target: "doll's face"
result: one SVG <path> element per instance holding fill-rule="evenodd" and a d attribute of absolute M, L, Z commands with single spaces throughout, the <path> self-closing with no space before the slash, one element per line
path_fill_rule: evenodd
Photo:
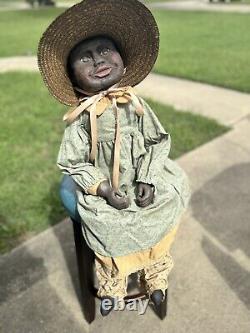
<path fill-rule="evenodd" d="M 71 52 L 69 58 L 69 63 L 76 85 L 80 88 L 88 92 L 96 92 L 107 89 L 121 80 L 124 72 L 124 64 L 120 54 L 112 40 L 106 37 L 96 37 L 79 43 Z"/>

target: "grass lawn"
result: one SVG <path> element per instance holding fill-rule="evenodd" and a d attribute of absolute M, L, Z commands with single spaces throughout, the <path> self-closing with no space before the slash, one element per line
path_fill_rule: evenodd
<path fill-rule="evenodd" d="M 160 53 L 158 60 L 155 67 L 155 71 L 163 74 L 195 80 L 226 87 L 246 92 L 250 92 L 250 34 L 250 14 L 241 14 L 202 12 L 190 12 L 160 11 L 153 11 L 159 24 L 161 36 Z"/>
<path fill-rule="evenodd" d="M 164 11 L 155 10 L 154 13 L 160 27 L 161 39 L 160 54 L 154 70 L 160 73 L 205 82 L 246 92 L 250 92 L 250 14 L 241 14 L 202 12 L 186 12 Z M 42 33 L 48 25 L 63 9 L 51 9 L 16 11 L 0 12 L 0 57 L 18 55 L 36 54 L 37 44 Z"/>
<path fill-rule="evenodd" d="M 66 215 L 58 197 L 58 186 L 62 175 L 56 164 L 56 160 L 65 125 L 62 121 L 62 117 L 67 109 L 50 97 L 40 78 L 39 74 L 27 73 L 0 74 L 0 97 L 2 106 L 1 111 L 2 128 L 0 134 L 0 162 L 1 166 L 0 183 L 0 252 L 4 252 L 15 246 L 22 241 L 44 229 L 58 222 Z M 187 113 L 176 112 L 173 108 L 150 102 L 163 125 L 171 133 L 172 141 L 171 157 L 175 158 L 225 132 L 227 129 L 208 119 Z"/>
<path fill-rule="evenodd" d="M 62 116 L 65 109 L 48 96 L 38 74 L 0 74 L 1 121 L 3 125 L 0 132 L 0 156 L 1 160 L 0 189 L 0 251 L 6 250 L 11 248 L 20 242 L 50 225 L 58 222 L 65 215 L 58 198 L 57 187 L 59 175 L 55 162 L 57 152 L 63 130 Z"/>
<path fill-rule="evenodd" d="M 58 9 L 54 8 L 49 9 L 12 11 L 8 11 L 0 12 L 0 57 L 3 57 L 19 55 L 35 55 L 37 51 L 37 45 L 42 33 L 53 19 L 60 13 L 64 11 L 62 8 Z"/>

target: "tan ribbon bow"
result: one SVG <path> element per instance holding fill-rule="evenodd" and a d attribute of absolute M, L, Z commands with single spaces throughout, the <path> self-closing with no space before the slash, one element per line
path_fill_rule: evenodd
<path fill-rule="evenodd" d="M 64 115 L 63 120 L 68 123 L 72 123 L 83 111 L 88 111 L 90 114 L 91 140 L 91 150 L 89 159 L 92 163 L 95 159 L 97 150 L 97 129 L 96 118 L 100 115 L 106 110 L 108 106 L 112 105 L 116 121 L 115 126 L 115 134 L 114 157 L 113 166 L 112 185 L 115 190 L 118 190 L 119 184 L 119 172 L 120 150 L 120 118 L 119 109 L 116 104 L 125 104 L 131 101 L 135 107 L 135 112 L 140 116 L 142 116 L 144 112 L 141 104 L 132 87 L 130 86 L 118 88 L 114 86 L 107 90 L 91 96 L 80 99 L 80 105 L 75 108 L 70 108 L 70 110 Z M 80 89 L 76 89 L 80 91 Z"/>

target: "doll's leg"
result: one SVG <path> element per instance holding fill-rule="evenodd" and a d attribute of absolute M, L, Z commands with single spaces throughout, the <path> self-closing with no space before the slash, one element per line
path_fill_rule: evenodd
<path fill-rule="evenodd" d="M 96 272 L 99 284 L 98 296 L 101 297 L 109 296 L 110 297 L 122 299 L 126 296 L 127 292 L 127 285 L 128 277 L 119 275 L 117 272 L 113 272 L 106 267 L 96 258 L 95 260 Z"/>
<path fill-rule="evenodd" d="M 173 243 L 177 231 L 179 226 L 178 225 L 172 229 L 157 246 L 155 246 L 152 253 L 154 258 L 151 264 L 144 268 L 144 272 L 143 279 L 146 286 L 147 290 L 150 295 L 152 300 L 155 298 L 155 303 L 160 303 L 157 301 L 164 299 L 164 296 L 168 287 L 168 276 L 173 266 L 173 260 L 170 254 L 170 249 Z M 159 257 L 159 252 L 161 254 Z"/>
<path fill-rule="evenodd" d="M 98 295 L 101 299 L 100 311 L 103 316 L 107 316 L 113 309 L 115 305 L 115 300 L 121 302 L 125 302 L 123 300 L 127 293 L 127 276 L 122 276 L 117 273 L 112 271 L 105 266 L 96 256 L 95 262 L 96 268 L 96 273 L 98 280 L 99 284 Z"/>
<path fill-rule="evenodd" d="M 147 290 L 150 295 L 156 290 L 161 290 L 164 296 L 165 292 L 168 287 L 168 278 L 169 274 L 173 267 L 173 260 L 171 256 L 168 251 L 168 253 L 154 262 L 154 263 L 144 268 L 144 277 Z"/>

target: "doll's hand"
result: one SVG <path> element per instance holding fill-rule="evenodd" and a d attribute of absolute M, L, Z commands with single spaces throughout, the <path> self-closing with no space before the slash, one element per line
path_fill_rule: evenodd
<path fill-rule="evenodd" d="M 121 195 L 117 192 L 115 190 L 111 189 L 110 193 L 106 198 L 107 201 L 110 205 L 119 210 L 124 209 L 129 207 L 130 203 L 129 197 L 126 197 Z"/>
<path fill-rule="evenodd" d="M 136 198 L 136 204 L 141 207 L 145 207 L 152 203 L 154 196 L 154 186 L 149 184 L 139 182 L 138 185 L 138 192 Z"/>
<path fill-rule="evenodd" d="M 121 196 L 121 195 L 110 186 L 108 181 L 104 180 L 106 181 L 101 182 L 97 189 L 97 195 L 98 195 L 106 199 L 109 205 L 119 210 L 124 209 L 129 207 L 130 201 L 128 197 Z"/>

